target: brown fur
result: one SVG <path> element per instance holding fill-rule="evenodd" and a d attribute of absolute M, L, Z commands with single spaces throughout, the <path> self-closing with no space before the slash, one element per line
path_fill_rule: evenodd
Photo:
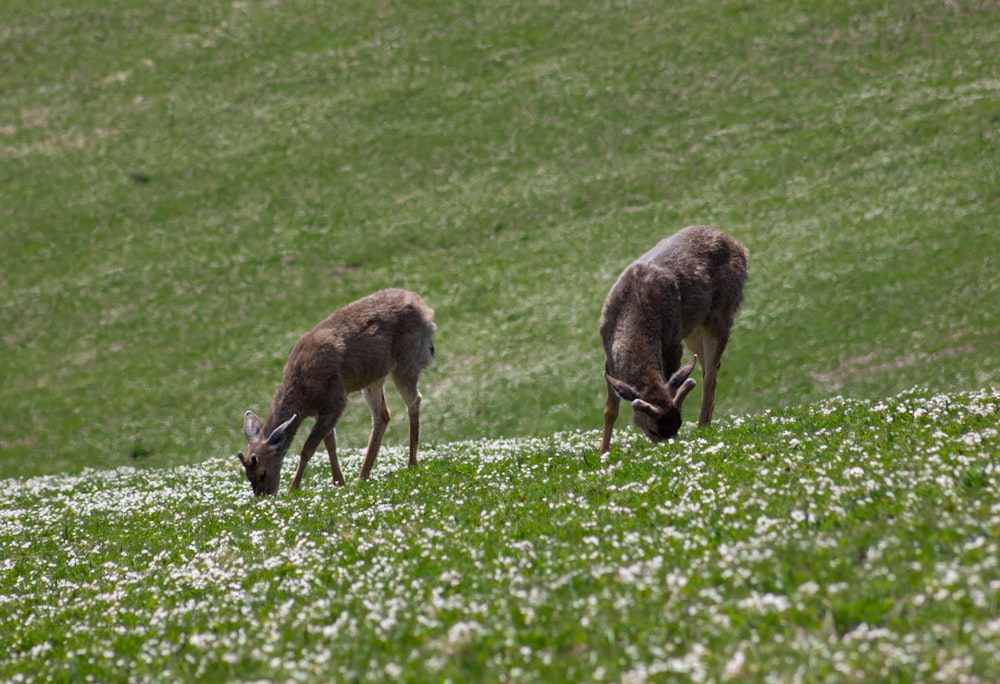
<path fill-rule="evenodd" d="M 371 410 L 373 424 L 366 457 L 358 479 L 367 479 L 375 462 L 390 415 L 383 392 L 386 377 L 391 376 L 408 409 L 409 427 L 409 468 L 417 465 L 420 395 L 417 386 L 420 373 L 433 359 L 433 311 L 418 294 L 400 289 L 388 289 L 371 294 L 336 311 L 299 339 L 288 359 L 267 420 L 263 422 L 249 410 L 244 416 L 244 431 L 248 441 L 248 456 L 238 454 L 256 495 L 274 494 L 279 486 L 282 461 L 304 419 L 315 416 L 316 422 L 303 447 L 291 489 L 299 488 L 306 465 L 321 441 L 327 446 L 334 483 L 341 486 L 345 482 L 336 455 L 335 425 L 346 406 L 348 393 L 361 390 Z"/>
<path fill-rule="evenodd" d="M 747 250 L 742 244 L 711 226 L 690 226 L 665 239 L 625 269 L 612 288 L 604 304 L 600 322 L 600 332 L 606 355 L 605 374 L 608 389 L 600 453 L 609 452 L 613 425 L 618 416 L 620 398 L 632 403 L 636 423 L 654 443 L 673 436 L 680 430 L 682 401 L 696 383 L 689 377 L 697 360 L 701 361 L 704 384 L 699 426 L 708 426 L 712 416 L 717 375 L 733 322 L 740 305 L 747 272 Z M 696 356 L 681 369 L 682 339 Z"/>

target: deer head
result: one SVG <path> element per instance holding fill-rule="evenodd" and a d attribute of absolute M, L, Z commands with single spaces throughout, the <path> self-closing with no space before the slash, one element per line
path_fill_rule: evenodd
<path fill-rule="evenodd" d="M 236 454 L 244 468 L 248 479 L 256 496 L 275 494 L 279 487 L 282 462 L 288 445 L 283 442 L 287 431 L 297 417 L 296 414 L 272 430 L 268 435 L 264 435 L 264 425 L 260 418 L 251 411 L 246 411 L 244 419 L 244 432 L 248 442 L 248 456 L 241 452 Z"/>
<path fill-rule="evenodd" d="M 634 412 L 634 421 L 654 444 L 677 435 L 682 423 L 681 410 L 682 404 L 686 396 L 696 385 L 695 380 L 689 377 L 697 362 L 697 356 L 693 356 L 690 362 L 676 371 L 664 386 L 655 389 L 644 397 L 633 387 L 606 374 L 606 380 L 620 398 L 630 402 Z"/>

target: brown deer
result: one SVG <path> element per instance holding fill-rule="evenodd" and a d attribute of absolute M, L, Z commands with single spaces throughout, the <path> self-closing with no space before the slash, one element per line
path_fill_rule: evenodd
<path fill-rule="evenodd" d="M 248 455 L 238 454 L 256 496 L 275 494 L 278 490 L 283 459 L 304 419 L 315 416 L 315 423 L 300 453 L 298 468 L 290 489 L 298 489 L 307 464 L 322 440 L 327 447 L 334 485 L 345 483 L 336 454 L 335 426 L 345 407 L 349 393 L 361 390 L 372 414 L 372 429 L 359 480 L 369 479 L 390 417 L 383 390 L 386 377 L 391 376 L 408 410 L 409 428 L 409 467 L 416 467 L 421 396 L 417 386 L 420 372 L 433 361 L 433 311 L 418 294 L 401 289 L 385 289 L 340 308 L 299 339 L 291 352 L 266 422 L 248 410 L 244 417 L 244 432 L 248 442 Z"/>
<path fill-rule="evenodd" d="M 665 239 L 625 269 L 612 288 L 604 304 L 599 328 L 606 356 L 605 377 L 608 389 L 600 454 L 609 452 L 613 427 L 618 415 L 620 398 L 632 403 L 635 422 L 655 444 L 677 434 L 682 423 L 681 410 L 684 399 L 697 383 L 689 377 L 700 358 L 704 383 L 698 426 L 711 424 L 717 375 L 734 319 L 742 301 L 742 293 L 747 274 L 747 250 L 741 243 L 711 226 L 690 226 Z M 681 368 L 682 339 L 695 355 Z"/>

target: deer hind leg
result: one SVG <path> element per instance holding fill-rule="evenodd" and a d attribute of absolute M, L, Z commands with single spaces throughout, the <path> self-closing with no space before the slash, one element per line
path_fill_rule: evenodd
<path fill-rule="evenodd" d="M 698 334 L 701 350 L 699 358 L 702 365 L 703 375 L 702 403 L 698 423 L 699 427 L 705 427 L 710 424 L 714 410 L 714 398 L 717 382 L 718 372 L 721 366 L 721 357 L 727 343 L 727 338 L 713 333 L 705 328 Z"/>
<path fill-rule="evenodd" d="M 333 481 L 336 486 L 343 486 L 345 482 L 336 453 L 336 435 L 335 429 L 330 431 L 328 435 L 323 439 L 327 449 L 330 462 Z"/>
<path fill-rule="evenodd" d="M 419 415 L 422 396 L 417 388 L 417 382 L 416 377 L 412 377 L 393 374 L 393 381 L 408 410 L 409 436 L 409 452 L 408 467 L 413 468 L 417 467 L 417 454 L 420 430 L 419 423 Z"/>
<path fill-rule="evenodd" d="M 707 384 L 707 372 L 711 359 L 705 355 L 711 352 L 711 343 L 707 332 L 703 328 L 699 327 L 694 330 L 688 337 L 684 338 L 685 344 L 698 359 L 702 372 L 702 410 L 699 420 L 699 426 L 703 426 L 704 411 L 706 398 L 710 396 L 709 394 L 710 390 Z"/>
<path fill-rule="evenodd" d="M 703 339 L 703 328 L 696 328 L 691 334 L 684 338 L 684 342 L 693 354 L 697 355 L 700 361 L 704 361 L 704 352 L 702 347 Z M 702 365 L 703 376 L 704 378 L 704 362 Z"/>
<path fill-rule="evenodd" d="M 384 396 L 384 378 L 364 388 L 363 394 L 372 414 L 372 428 L 365 459 L 359 476 L 359 480 L 367 480 L 374 465 L 387 426 L 391 417 Z"/>
<path fill-rule="evenodd" d="M 599 454 L 602 455 L 609 452 L 614 424 L 619 414 L 619 410 L 620 398 L 612 387 L 610 383 L 607 383 L 607 397 L 604 412 L 603 434 Z"/>

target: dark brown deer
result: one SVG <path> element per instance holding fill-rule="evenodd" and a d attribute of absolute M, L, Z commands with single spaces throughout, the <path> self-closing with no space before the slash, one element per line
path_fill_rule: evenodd
<path fill-rule="evenodd" d="M 275 494 L 278 490 L 283 459 L 304 419 L 315 416 L 315 423 L 300 453 L 298 468 L 290 488 L 294 490 L 299 487 L 307 464 L 322 441 L 327 446 L 334 484 L 343 486 L 344 480 L 336 454 L 335 426 L 345 408 L 349 393 L 361 390 L 372 414 L 372 429 L 359 479 L 368 479 L 375 462 L 390 416 L 383 390 L 386 377 L 391 376 L 408 410 L 409 428 L 409 467 L 416 467 L 421 396 L 417 386 L 420 372 L 433 361 L 433 311 L 418 294 L 401 289 L 388 289 L 371 294 L 336 311 L 299 339 L 286 364 L 283 378 L 277 389 L 267 420 L 263 421 L 250 410 L 244 416 L 244 432 L 248 442 L 248 455 L 238 454 L 256 496 Z"/>
<path fill-rule="evenodd" d="M 678 434 L 682 421 L 681 410 L 683 400 L 696 384 L 689 376 L 700 359 L 704 383 L 698 426 L 711 424 L 717 375 L 735 316 L 741 304 L 743 288 L 747 275 L 747 250 L 742 244 L 712 226 L 690 226 L 665 239 L 625 269 L 612 288 L 604 304 L 600 322 L 600 332 L 606 356 L 605 377 L 608 389 L 600 454 L 608 452 L 621 398 L 632 404 L 635 422 L 654 444 Z M 681 368 L 682 339 L 695 355 Z"/>

